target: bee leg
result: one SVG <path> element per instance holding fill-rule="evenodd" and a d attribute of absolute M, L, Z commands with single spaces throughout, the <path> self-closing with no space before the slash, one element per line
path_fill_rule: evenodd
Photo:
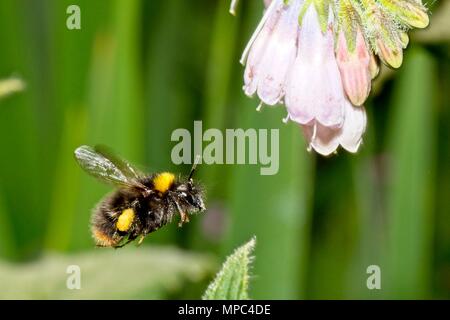
<path fill-rule="evenodd" d="M 186 223 L 190 222 L 189 215 L 186 213 L 182 211 L 180 211 L 181 220 L 180 221 L 178 225 L 180 227 L 182 227 L 183 224 Z"/>
<path fill-rule="evenodd" d="M 146 236 L 147 235 L 141 235 L 140 239 L 138 241 L 137 246 L 141 245 Z"/>
<path fill-rule="evenodd" d="M 135 240 L 133 239 L 129 239 L 123 244 L 114 246 L 114 249 L 119 249 L 125 246 L 131 242 Z"/>
<path fill-rule="evenodd" d="M 178 227 L 183 227 L 181 226 L 185 223 L 188 223 L 190 221 L 188 213 L 184 212 L 181 208 L 179 204 L 176 200 L 172 198 L 176 206 L 181 218 L 179 224 L 178 222 Z"/>

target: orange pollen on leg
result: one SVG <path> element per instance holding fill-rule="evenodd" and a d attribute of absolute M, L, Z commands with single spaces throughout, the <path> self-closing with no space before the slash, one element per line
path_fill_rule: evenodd
<path fill-rule="evenodd" d="M 116 244 L 116 241 L 110 237 L 100 230 L 94 229 L 93 232 L 93 236 L 97 244 L 97 245 L 101 246 L 108 247 L 112 246 Z"/>

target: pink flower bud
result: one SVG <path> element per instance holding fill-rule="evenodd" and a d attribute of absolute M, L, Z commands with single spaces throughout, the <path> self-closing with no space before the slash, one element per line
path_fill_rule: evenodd
<path fill-rule="evenodd" d="M 343 83 L 344 88 L 347 96 L 354 105 L 359 106 L 363 104 L 370 93 L 372 76 L 369 69 L 371 57 L 364 38 L 360 30 L 357 32 L 355 46 L 353 52 L 349 50 L 347 40 L 343 32 L 340 33 L 338 38 L 337 53 L 336 51 L 337 60 Z"/>
<path fill-rule="evenodd" d="M 379 61 L 377 57 L 372 53 L 371 52 L 370 59 L 369 68 L 372 80 L 376 78 L 379 74 L 380 70 Z"/>

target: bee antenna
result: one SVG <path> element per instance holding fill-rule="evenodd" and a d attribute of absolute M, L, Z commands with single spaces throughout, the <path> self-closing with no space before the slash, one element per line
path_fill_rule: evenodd
<path fill-rule="evenodd" d="M 188 180 L 191 181 L 192 181 L 192 178 L 196 170 L 197 165 L 199 164 L 201 160 L 201 156 L 200 155 L 196 155 L 193 166 L 192 166 L 189 176 Z"/>

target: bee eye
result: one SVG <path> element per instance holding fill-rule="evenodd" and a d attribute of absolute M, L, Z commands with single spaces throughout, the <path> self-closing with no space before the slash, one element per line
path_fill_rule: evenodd
<path fill-rule="evenodd" d="M 194 205 L 194 200 L 192 196 L 193 195 L 188 194 L 190 195 L 187 195 L 186 200 L 187 200 L 189 204 Z"/>

